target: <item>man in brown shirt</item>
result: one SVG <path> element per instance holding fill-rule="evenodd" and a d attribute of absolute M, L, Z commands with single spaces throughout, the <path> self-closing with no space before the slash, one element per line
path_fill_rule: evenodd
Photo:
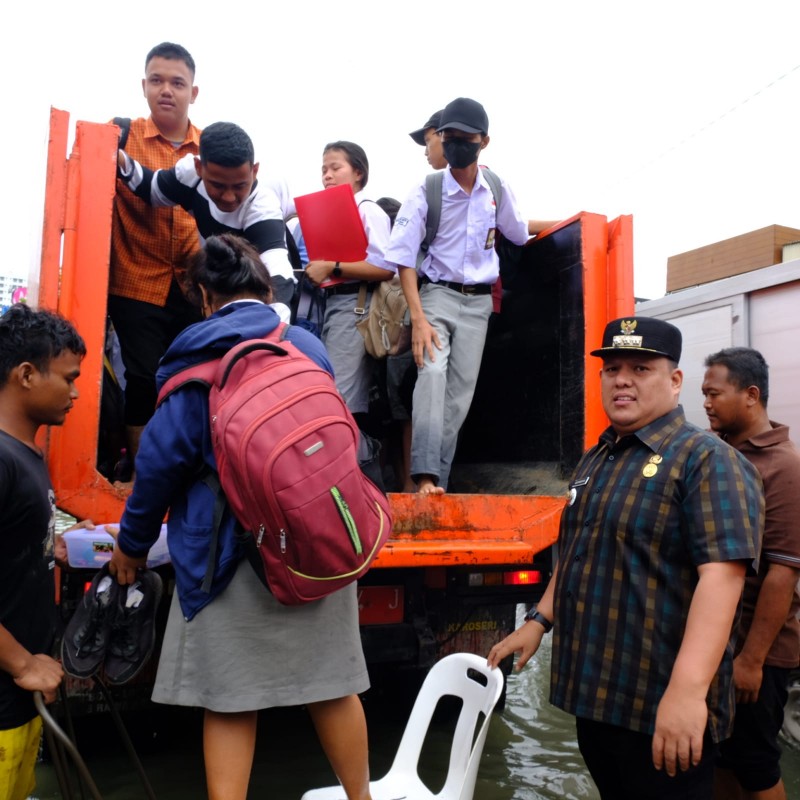
<path fill-rule="evenodd" d="M 776 739 L 782 724 L 790 673 L 800 662 L 800 623 L 797 618 L 800 602 L 797 586 L 800 575 L 800 454 L 789 439 L 789 428 L 770 420 L 767 411 L 768 389 L 768 366 L 759 351 L 736 346 L 711 355 L 705 360 L 706 371 L 702 388 L 710 427 L 755 465 L 763 480 L 766 502 L 766 517 L 759 573 L 746 579 L 741 622 L 738 628 L 734 672 L 737 703 L 733 736 L 722 745 L 714 797 L 730 800 L 737 798 L 758 798 L 762 800 L 786 800 L 780 769 L 780 748 Z"/>
<path fill-rule="evenodd" d="M 125 421 L 130 459 L 136 455 L 141 431 L 154 412 L 156 400 L 155 373 L 159 360 L 175 336 L 188 325 L 200 319 L 199 311 L 185 299 L 178 280 L 188 258 L 200 248 L 194 220 L 181 208 L 152 208 L 120 184 L 114 201 L 108 311 L 119 339 L 125 371 Z M 151 112 L 149 117 L 130 120 L 124 149 L 140 162 L 153 169 L 172 167 L 183 155 L 198 154 L 200 130 L 190 123 L 188 112 L 198 93 L 198 87 L 194 85 L 195 63 L 188 51 L 178 44 L 163 41 L 147 54 L 142 89 Z"/>

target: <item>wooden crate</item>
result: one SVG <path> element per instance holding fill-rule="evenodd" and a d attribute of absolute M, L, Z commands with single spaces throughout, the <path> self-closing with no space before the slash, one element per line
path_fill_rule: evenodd
<path fill-rule="evenodd" d="M 782 262 L 782 246 L 800 240 L 800 230 L 783 226 L 773 225 L 670 257 L 667 266 L 667 292 L 701 284 Z"/>

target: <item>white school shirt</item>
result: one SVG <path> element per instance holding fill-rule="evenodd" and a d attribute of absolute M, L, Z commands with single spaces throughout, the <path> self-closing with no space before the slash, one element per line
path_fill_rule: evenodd
<path fill-rule="evenodd" d="M 495 226 L 513 243 L 523 245 L 528 239 L 528 224 L 519 211 L 515 198 L 508 184 L 501 179 L 503 189 L 500 206 L 496 214 L 493 193 L 479 168 L 472 194 L 467 194 L 454 179 L 448 166 L 443 174 L 441 216 L 437 233 L 419 270 L 420 274 L 434 281 L 452 281 L 465 284 L 493 284 L 499 276 L 499 262 L 490 233 Z M 427 200 L 424 180 L 409 193 L 398 213 L 385 259 L 395 268 L 399 266 L 412 267 L 416 266 L 417 254 L 426 232 Z"/>
<path fill-rule="evenodd" d="M 355 194 L 355 199 L 368 242 L 367 249 L 366 261 L 373 266 L 389 270 L 393 269 L 386 261 L 385 254 L 390 238 L 391 224 L 387 214 L 361 190 Z"/>

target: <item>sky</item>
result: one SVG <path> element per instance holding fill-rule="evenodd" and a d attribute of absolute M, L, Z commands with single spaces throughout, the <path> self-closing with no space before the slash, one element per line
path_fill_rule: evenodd
<path fill-rule="evenodd" d="M 148 5 L 138 19 L 135 4 L 46 0 L 15 4 L 3 12 L 6 34 L 0 57 L 4 82 L 0 147 L 4 157 L 1 209 L 7 235 L 1 274 L 25 276 L 37 261 L 41 230 L 47 126 L 50 105 L 70 112 L 71 119 L 105 122 L 116 116 L 146 116 L 148 110 L 140 88 L 146 52 L 165 39 L 183 44 L 196 59 L 199 94 L 190 116 L 199 127 L 221 120 L 237 122 L 252 136 L 261 170 L 284 177 L 295 196 L 319 190 L 322 147 L 331 140 L 348 139 L 364 146 L 370 161 L 369 193 L 403 198 L 428 169 L 422 150 L 406 135 L 456 96 L 469 96 L 483 103 L 489 115 L 491 141 L 480 160 L 509 181 L 525 217 L 562 220 L 584 210 L 608 216 L 634 215 L 634 294 L 651 299 L 665 294 L 668 256 L 773 224 L 800 228 L 798 133 L 800 129 L 800 4 L 795 1 L 683 0 L 657 4 L 635 0 L 513 0 L 399 3 L 303 0 L 282 3 L 206 2 Z"/>

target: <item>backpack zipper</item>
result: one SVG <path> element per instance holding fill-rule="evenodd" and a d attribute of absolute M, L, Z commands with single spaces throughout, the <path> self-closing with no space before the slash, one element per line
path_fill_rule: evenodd
<path fill-rule="evenodd" d="M 337 486 L 333 486 L 330 491 L 339 513 L 344 523 L 354 548 L 356 554 L 361 555 L 363 551 L 362 544 L 359 537 L 356 524 L 353 518 L 347 503 Z"/>

